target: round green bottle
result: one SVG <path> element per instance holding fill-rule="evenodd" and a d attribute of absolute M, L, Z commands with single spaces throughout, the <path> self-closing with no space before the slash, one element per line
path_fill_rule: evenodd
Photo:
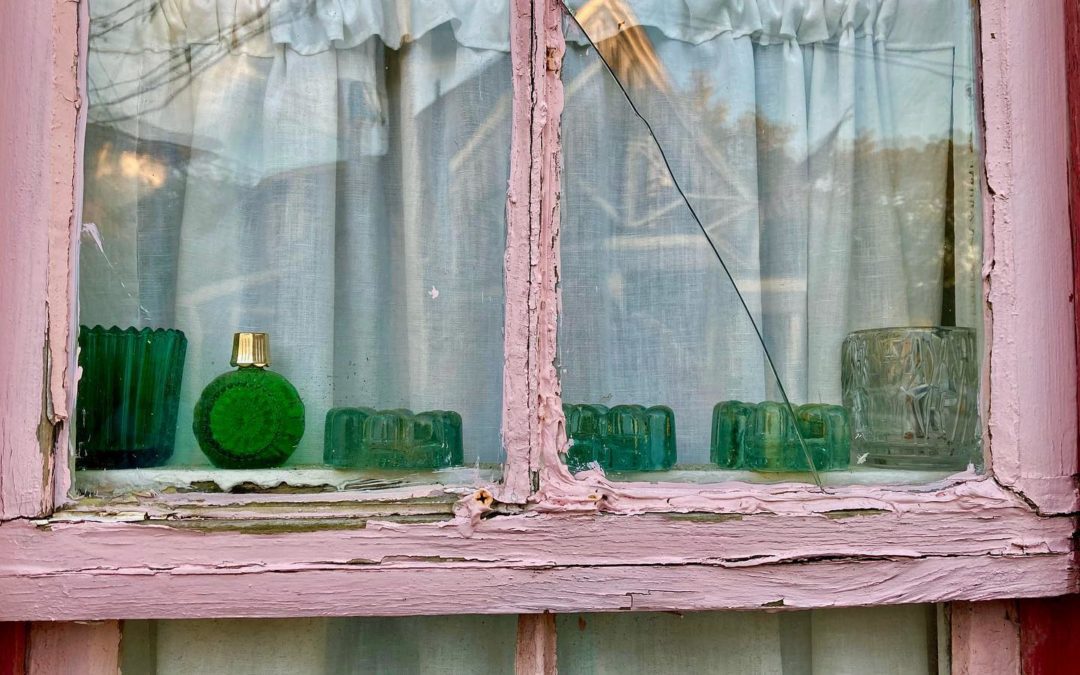
<path fill-rule="evenodd" d="M 193 430 L 202 450 L 217 468 L 266 468 L 280 466 L 295 450 L 305 430 L 305 412 L 304 405 L 294 386 L 283 376 L 267 369 L 270 363 L 268 333 L 235 333 L 234 337 L 231 364 L 238 369 L 219 375 L 203 391 L 195 407 Z"/>

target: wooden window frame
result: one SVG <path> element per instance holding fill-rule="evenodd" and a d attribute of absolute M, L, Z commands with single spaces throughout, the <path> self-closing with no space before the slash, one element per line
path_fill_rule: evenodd
<path fill-rule="evenodd" d="M 84 85 L 79 81 L 87 47 L 86 1 L 21 3 L 0 33 L 26 63 L 0 63 L 6 126 L 0 147 L 0 252 L 0 412 L 0 620 L 21 621 L 567 612 L 618 610 L 699 610 L 820 607 L 1053 596 L 1078 591 L 1073 545 L 1077 460 L 1076 360 L 1072 301 L 1073 273 L 1068 212 L 1066 70 L 1062 3 L 983 0 L 979 3 L 984 165 L 985 287 L 987 306 L 987 474 L 924 487 L 847 486 L 821 491 L 805 485 L 700 485 L 616 483 L 573 478 L 557 459 L 564 432 L 554 360 L 558 298 L 559 148 L 561 8 L 557 0 L 512 0 L 515 110 L 511 156 L 506 264 L 506 335 L 503 436 L 507 459 L 503 483 L 432 506 L 432 486 L 356 494 L 272 495 L 195 494 L 71 501 L 67 426 L 74 399 L 75 272 L 77 268 Z M 525 639 L 541 646 L 518 656 L 549 664 L 548 622 L 523 619 Z M 961 622 L 966 631 L 979 624 L 973 611 Z M 114 629 L 97 631 L 112 645 Z M 411 522 L 442 513 L 440 522 Z"/>

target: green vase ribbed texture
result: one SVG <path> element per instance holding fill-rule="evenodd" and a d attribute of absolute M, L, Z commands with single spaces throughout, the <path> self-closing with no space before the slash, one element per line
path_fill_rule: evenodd
<path fill-rule="evenodd" d="M 193 430 L 201 448 L 215 466 L 222 468 L 265 468 L 281 466 L 295 450 L 305 431 L 305 407 L 294 386 L 281 374 L 255 366 L 248 366 L 219 375 L 203 391 L 194 410 Z"/>
<path fill-rule="evenodd" d="M 76 467 L 88 469 L 120 469 L 158 466 L 166 462 L 173 453 L 180 391 L 187 343 L 184 333 L 177 330 L 81 326 L 78 339 L 81 374 L 76 405 Z"/>

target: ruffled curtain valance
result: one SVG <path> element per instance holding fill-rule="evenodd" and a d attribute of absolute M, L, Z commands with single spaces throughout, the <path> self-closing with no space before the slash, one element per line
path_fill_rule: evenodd
<path fill-rule="evenodd" d="M 276 45 L 283 45 L 300 54 L 310 55 L 333 49 L 351 49 L 376 36 L 392 49 L 448 23 L 461 47 L 509 52 L 509 3 L 504 0 L 141 0 L 134 2 L 94 2 L 91 7 L 95 51 L 123 51 L 167 50 L 192 45 L 222 44 L 232 51 L 254 56 L 271 56 Z M 571 8 L 591 18 L 587 26 L 594 41 L 609 38 L 633 25 L 656 28 L 668 38 L 699 45 L 722 34 L 750 38 L 762 45 L 795 40 L 801 44 L 831 41 L 848 32 L 873 36 L 875 42 L 887 41 L 894 48 L 926 48 L 952 46 L 959 5 L 951 0 L 634 0 L 568 0 Z M 583 43 L 584 37 L 571 30 L 570 39 Z"/>
<path fill-rule="evenodd" d="M 274 55 L 275 46 L 283 45 L 302 55 L 310 55 L 334 49 L 352 49 L 377 36 L 387 47 L 396 49 L 444 24 L 449 24 L 459 45 L 474 49 L 509 52 L 509 3 L 505 0 L 137 0 L 133 2 L 96 2 L 91 5 L 93 49 L 97 51 L 141 52 L 148 50 L 169 50 L 186 46 L 220 44 L 235 53 L 266 57 Z"/>
<path fill-rule="evenodd" d="M 957 20 L 967 16 L 962 4 L 950 0 L 632 0 L 567 0 L 586 26 L 593 41 L 606 39 L 631 26 L 637 25 L 658 30 L 667 38 L 698 45 L 727 33 L 731 38 L 750 37 L 754 42 L 764 45 L 795 41 L 802 44 L 836 41 L 843 35 L 872 36 L 874 42 L 887 42 L 894 48 L 932 48 L 952 46 L 956 35 Z M 568 31 L 568 40 L 584 43 L 586 39 L 575 30 Z"/>

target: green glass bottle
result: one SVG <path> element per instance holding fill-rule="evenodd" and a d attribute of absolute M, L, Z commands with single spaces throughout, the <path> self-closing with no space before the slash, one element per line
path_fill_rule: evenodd
<path fill-rule="evenodd" d="M 295 450 L 305 430 L 305 412 L 304 405 L 295 388 L 286 378 L 265 368 L 269 365 L 269 336 L 264 333 L 235 333 L 231 363 L 237 370 L 224 373 L 213 380 L 203 391 L 194 410 L 193 431 L 203 451 L 215 466 L 222 468 L 264 468 L 280 466 Z"/>

